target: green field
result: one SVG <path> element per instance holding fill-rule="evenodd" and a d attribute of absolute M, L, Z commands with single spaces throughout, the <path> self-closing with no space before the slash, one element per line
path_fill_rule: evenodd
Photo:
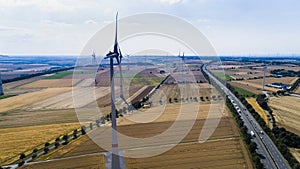
<path fill-rule="evenodd" d="M 5 94 L 3 95 L 2 96 L 1 94 L 0 99 L 3 99 L 15 96 L 14 94 L 6 94 L 8 95 Z"/>
<path fill-rule="evenodd" d="M 239 95 L 246 97 L 254 97 L 255 95 L 255 94 L 249 91 L 242 88 L 236 87 L 237 86 L 232 86 L 235 90 L 236 91 L 237 91 Z"/>
<path fill-rule="evenodd" d="M 220 79 L 228 81 L 230 81 L 234 79 L 229 76 L 230 75 L 224 74 L 224 72 L 213 72 L 214 75 Z"/>
<path fill-rule="evenodd" d="M 122 73 L 124 79 L 125 78 L 142 78 L 142 77 L 139 73 L 135 74 L 137 73 L 132 73 L 124 72 L 126 73 Z M 120 73 L 115 73 L 114 77 L 117 78 L 121 77 L 120 76 Z"/>
<path fill-rule="evenodd" d="M 163 81 L 165 79 L 162 77 L 156 77 L 154 78 L 133 78 L 130 83 L 131 86 L 140 85 L 157 85 Z"/>
<path fill-rule="evenodd" d="M 43 79 L 60 79 L 66 76 L 73 74 L 73 71 L 64 71 L 62 72 L 58 72 L 51 76 L 48 76 Z"/>

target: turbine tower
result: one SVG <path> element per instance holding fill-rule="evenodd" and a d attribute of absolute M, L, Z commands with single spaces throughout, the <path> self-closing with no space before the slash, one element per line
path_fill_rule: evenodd
<path fill-rule="evenodd" d="M 116 15 L 116 22 L 115 39 L 113 51 L 108 51 L 110 52 L 106 55 L 105 59 L 110 59 L 110 77 L 111 97 L 111 118 L 112 126 L 112 159 L 111 168 L 114 169 L 120 169 L 119 153 L 118 146 L 117 130 L 116 117 L 116 112 L 115 97 L 114 78 L 114 58 L 116 59 L 119 65 L 120 65 L 120 60 L 121 56 L 120 53 L 120 49 L 117 40 L 117 28 L 118 12 Z"/>
<path fill-rule="evenodd" d="M 264 93 L 265 79 L 265 75 L 267 68 L 265 65 L 263 68 L 263 73 L 262 86 L 262 92 Z"/>
<path fill-rule="evenodd" d="M 97 62 L 95 52 L 93 50 L 92 59 L 92 65 L 97 65 Z"/>
<path fill-rule="evenodd" d="M 2 85 L 2 81 L 1 72 L 0 73 L 0 95 L 3 95 L 4 94 Z"/>

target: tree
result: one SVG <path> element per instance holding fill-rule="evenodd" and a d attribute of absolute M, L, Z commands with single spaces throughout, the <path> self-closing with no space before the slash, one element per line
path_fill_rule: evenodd
<path fill-rule="evenodd" d="M 99 127 L 100 127 L 100 122 L 97 118 L 96 122 L 96 126 Z"/>
<path fill-rule="evenodd" d="M 47 141 L 44 146 L 47 147 L 50 145 L 49 141 L 48 143 Z"/>
<path fill-rule="evenodd" d="M 68 144 L 68 140 L 69 138 L 67 134 L 65 134 L 62 139 L 64 140 L 63 145 L 64 145 Z"/>
<path fill-rule="evenodd" d="M 83 126 L 82 125 L 81 130 L 82 135 L 85 135 L 86 133 L 86 128 L 87 127 Z"/>
<path fill-rule="evenodd" d="M 77 137 L 78 130 L 76 129 L 74 129 L 73 134 L 73 139 L 76 139 Z"/>
<path fill-rule="evenodd" d="M 249 146 L 249 150 L 251 153 L 255 153 L 255 152 L 257 148 L 257 144 L 254 142 L 250 142 Z"/>
<path fill-rule="evenodd" d="M 59 142 L 60 141 L 60 137 L 57 137 L 55 140 L 55 142 Z"/>
<path fill-rule="evenodd" d="M 32 153 L 34 154 L 30 157 L 35 158 L 37 157 L 37 155 L 38 149 L 36 148 L 35 148 Z"/>
<path fill-rule="evenodd" d="M 20 159 L 24 159 L 26 157 L 24 153 L 22 153 L 19 158 Z"/>
<path fill-rule="evenodd" d="M 90 126 L 90 130 L 94 129 L 93 128 L 93 126 L 91 122 L 89 125 Z"/>

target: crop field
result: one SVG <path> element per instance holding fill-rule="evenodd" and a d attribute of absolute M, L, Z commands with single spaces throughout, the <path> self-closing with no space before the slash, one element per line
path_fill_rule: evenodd
<path fill-rule="evenodd" d="M 72 87 L 72 84 L 75 84 L 81 81 L 80 79 L 43 79 L 41 80 L 35 81 L 31 83 L 21 86 L 19 87 L 22 88 L 50 88 L 67 87 Z"/>
<path fill-rule="evenodd" d="M 140 72 L 132 71 L 125 71 L 123 77 L 124 82 L 123 83 L 129 85 L 127 86 L 144 85 L 157 85 L 163 80 L 166 75 L 160 74 L 156 72 L 159 70 L 155 69 L 152 69 L 148 68 Z M 101 71 L 96 74 L 96 78 L 97 86 L 109 86 L 110 84 L 110 79 L 109 72 L 108 70 L 105 70 Z M 119 72 L 116 72 L 115 77 L 114 75 L 115 81 L 115 85 L 118 85 L 120 82 L 119 76 Z"/>
<path fill-rule="evenodd" d="M 67 132 L 69 132 L 76 128 L 81 126 L 77 123 L 66 123 L 62 124 L 41 125 L 31 126 L 20 127 L 8 128 L 4 128 L 0 129 L 0 164 L 7 164 L 14 161 L 18 159 L 18 155 L 22 153 L 27 151 L 31 152 L 34 148 L 39 147 L 43 147 L 44 143 L 47 141 L 54 139 L 58 136 L 62 135 Z"/>
<path fill-rule="evenodd" d="M 223 72 L 214 72 L 212 73 L 220 79 L 228 81 L 230 81 L 234 79 L 232 77 L 228 75 Z"/>
<path fill-rule="evenodd" d="M 298 85 L 298 86 L 294 92 L 298 94 L 300 94 L 300 85 Z"/>
<path fill-rule="evenodd" d="M 45 100 L 49 98 L 57 95 L 63 93 L 67 92 L 71 90 L 71 88 L 49 88 L 29 93 L 23 94 L 16 96 L 0 100 L 0 113 L 1 113 L 18 108 L 29 105 L 35 103 L 39 101 Z"/>
<path fill-rule="evenodd" d="M 78 121 L 75 110 L 74 109 L 54 110 L 46 110 L 28 111 L 17 109 L 8 112 L 2 113 L 1 114 L 0 128 L 2 129 L 7 128 L 22 127 L 38 125 L 49 125 L 54 124 L 71 123 L 78 122 Z"/>
<path fill-rule="evenodd" d="M 125 158 L 126 166 L 128 168 L 160 168 L 170 166 L 180 168 L 187 164 L 191 168 L 195 167 L 208 168 L 252 168 L 252 166 L 243 142 L 242 142 L 237 129 L 231 117 L 226 110 L 222 113 L 222 117 L 218 127 L 208 141 L 204 143 L 198 143 L 198 138 L 209 109 L 209 104 L 204 104 L 197 116 L 197 119 L 189 133 L 184 138 L 180 143 L 170 150 L 163 154 L 157 156 L 139 159 Z M 131 117 L 134 116 L 149 115 L 149 114 L 158 112 L 155 109 L 151 111 L 151 109 L 145 110 L 118 119 L 118 131 L 125 135 L 137 138 L 144 138 L 157 135 L 169 128 L 173 123 L 177 116 L 177 112 L 180 105 L 178 104 L 172 104 L 167 106 L 162 116 L 151 123 L 142 123 L 136 124 L 131 120 L 139 117 Z M 83 136 L 67 145 L 58 149 L 53 152 L 39 158 L 38 160 L 61 158 L 106 151 L 94 143 L 89 137 Z M 146 153 L 149 151 L 155 151 L 160 148 L 161 142 L 159 139 L 148 144 L 151 144 L 145 147 L 143 142 L 138 144 L 122 143 L 122 139 L 120 139 L 120 148 L 125 149 L 125 153 L 131 154 Z M 88 135 L 95 140 L 99 140 L 104 144 L 110 144 L 111 142 L 110 137 L 100 137 L 97 129 Z M 183 125 L 190 124 L 189 117 L 187 119 L 180 122 Z M 103 133 L 103 130 L 111 130 L 110 126 L 98 131 Z M 169 142 L 162 143 L 165 145 L 172 143 L 172 138 Z M 139 148 L 138 151 L 134 148 Z"/>
<path fill-rule="evenodd" d="M 264 77 L 263 76 L 263 67 L 262 63 L 246 62 L 228 61 L 224 61 L 226 62 L 217 62 L 208 67 L 212 72 L 224 71 L 225 73 L 234 79 L 240 79 L 247 80 Z M 300 70 L 300 68 L 298 65 L 290 64 L 284 64 L 280 65 L 267 65 L 266 77 L 267 76 L 273 75 L 271 73 L 272 70 L 278 69 L 298 71 Z"/>
<path fill-rule="evenodd" d="M 180 144 L 175 147 L 169 151 L 160 155 L 152 157 L 135 159 L 131 158 L 126 158 L 125 160 L 127 168 L 156 168 L 158 169 L 163 167 L 170 168 L 178 169 L 187 168 L 219 168 L 217 169 L 225 168 L 223 169 L 232 168 L 253 168 L 245 162 L 244 154 L 241 150 L 242 148 L 238 139 L 226 139 L 222 141 L 209 141 L 201 144 L 197 143 L 185 144 Z M 156 147 L 151 150 L 155 151 Z"/>
<path fill-rule="evenodd" d="M 250 91 L 246 90 L 246 89 L 235 86 L 232 87 L 237 91 L 239 95 L 246 97 L 251 97 L 255 96 L 255 93 L 253 93 Z"/>
<path fill-rule="evenodd" d="M 247 101 L 254 109 L 260 116 L 265 122 L 267 126 L 269 126 L 269 122 L 267 114 L 265 112 L 260 106 L 257 102 L 255 98 L 246 98 Z"/>
<path fill-rule="evenodd" d="M 300 161 L 300 149 L 293 148 L 289 148 L 289 149 L 292 154 L 296 159 L 298 161 Z"/>
<path fill-rule="evenodd" d="M 288 130 L 297 134 L 300 135 L 300 111 L 299 113 L 300 107 L 300 98 L 296 97 L 288 96 L 282 96 L 278 97 L 271 97 L 268 102 L 269 105 L 272 109 L 275 116 L 276 123 L 280 126 L 284 127 Z"/>
<path fill-rule="evenodd" d="M 133 111 L 117 119 L 118 131 L 125 135 L 136 138 L 145 138 L 155 136 L 162 133 L 171 127 L 180 115 L 182 116 L 174 132 L 167 135 L 168 141 L 155 140 L 148 143 L 142 141 L 126 143 L 120 138 L 119 142 L 120 148 L 129 154 L 147 153 L 155 151 L 162 146 L 168 146 L 172 145 L 183 127 L 191 125 L 191 129 L 187 132 L 178 145 L 163 154 L 157 156 L 139 159 L 125 158 L 127 168 L 160 168 L 170 166 L 174 168 L 182 168 L 186 166 L 193 168 L 197 167 L 204 168 L 253 168 L 247 151 L 232 117 L 227 109 L 221 109 L 225 101 L 214 88 L 207 83 L 200 71 L 191 71 L 190 73 L 184 72 L 184 80 L 181 73 L 174 72 L 173 76 L 186 83 L 162 84 L 150 100 L 154 103 L 151 107 Z M 88 78 L 92 74 L 90 69 L 76 71 L 77 78 L 72 80 L 70 71 L 62 72 L 43 78 L 11 84 L 11 91 L 22 90 L 28 92 L 23 94 L 0 100 L 0 112 L 1 116 L 0 125 L 0 164 L 7 164 L 16 160 L 21 152 L 29 153 L 36 147 L 43 147 L 44 143 L 73 130 L 79 127 L 77 110 L 82 111 L 87 120 L 94 120 L 95 116 L 99 119 L 99 114 L 95 115 L 93 106 L 98 106 L 104 114 L 110 112 L 109 70 L 102 70 L 97 73 L 97 86 L 92 78 Z M 99 141 L 105 145 L 111 145 L 111 133 L 106 137 L 101 136 L 102 132 L 111 132 L 110 124 L 96 129 L 88 133 L 90 137 L 86 135 L 72 141 L 68 144 L 35 159 L 36 163 L 21 168 L 105 168 L 105 159 L 103 155 L 97 154 L 90 154 L 108 151 L 96 145 L 94 141 Z M 125 99 L 132 103 L 142 99 L 160 83 L 167 74 L 159 74 L 160 69 L 148 68 L 138 73 L 132 80 L 130 71 L 124 74 Z M 220 122 L 206 143 L 198 143 L 201 131 L 215 129 L 213 125 L 204 126 L 208 121 L 216 122 L 220 116 Z M 119 79 L 116 75 L 116 97 L 120 96 Z M 194 106 L 199 106 L 198 114 L 194 114 L 189 111 L 194 110 Z M 73 81 L 75 85 L 73 92 L 71 88 Z M 73 103 L 73 98 L 77 99 L 77 105 Z M 185 100 L 183 104 L 179 104 L 180 100 Z M 195 79 L 197 83 L 189 83 Z M 183 111 L 183 115 L 179 113 L 179 109 Z M 117 107 L 122 106 L 118 101 Z M 50 160 L 43 162 L 39 160 Z M 159 105 L 161 99 L 163 103 Z"/>
<path fill-rule="evenodd" d="M 33 164 L 29 165 L 25 165 L 19 168 L 22 169 L 48 169 L 52 168 L 67 169 L 71 168 L 74 169 L 80 169 L 91 168 L 104 169 L 105 167 L 105 157 L 103 154 L 100 154 L 96 155 L 89 155 L 81 157 L 68 158 L 66 159 L 56 160 Z"/>
<path fill-rule="evenodd" d="M 50 76 L 47 76 L 43 79 L 60 79 L 66 76 L 74 74 L 73 73 L 73 71 L 64 71 L 62 72 L 58 72 Z"/>
<path fill-rule="evenodd" d="M 152 97 L 151 100 L 154 106 L 155 105 L 164 104 L 178 102 L 186 102 L 194 100 L 201 102 L 208 102 L 212 100 L 212 96 L 218 96 L 218 94 L 212 86 L 211 86 L 207 83 L 192 84 L 186 83 L 188 84 L 165 84 L 160 87 Z"/>
<path fill-rule="evenodd" d="M 199 83 L 206 83 L 207 81 L 203 75 L 201 71 L 188 71 L 186 72 L 176 72 L 172 73 L 170 77 L 165 81 L 165 84 L 174 84 L 186 82 Z"/>
<path fill-rule="evenodd" d="M 245 89 L 253 93 L 257 94 L 261 93 L 262 83 L 262 79 L 257 79 L 253 80 L 248 80 L 234 81 L 228 82 L 234 86 Z M 266 78 L 265 83 L 266 84 L 270 83 L 277 82 L 288 84 L 292 84 L 299 78 L 295 77 L 284 77 L 280 78 Z M 274 92 L 278 91 L 279 89 L 274 88 L 266 86 L 264 88 L 269 91 Z"/>
<path fill-rule="evenodd" d="M 53 109 L 51 110 L 60 109 L 80 108 L 82 107 L 89 104 L 97 99 L 101 97 L 103 97 L 109 93 L 110 91 L 109 87 L 94 88 L 88 87 L 84 87 L 86 88 L 75 88 L 71 91 L 57 95 L 42 101 L 36 102 L 28 106 L 24 107 L 24 109 L 29 110 L 42 110 L 49 109 L 47 110 Z M 86 93 L 92 93 L 94 92 L 98 94 L 93 95 L 89 95 Z M 74 105 L 73 99 L 76 98 L 76 105 Z"/>

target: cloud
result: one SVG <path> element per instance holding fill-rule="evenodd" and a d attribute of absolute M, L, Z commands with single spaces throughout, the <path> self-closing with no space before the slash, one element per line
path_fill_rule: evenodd
<path fill-rule="evenodd" d="M 200 19 L 202 18 L 196 20 L 196 21 L 201 23 L 205 23 L 210 22 L 210 19 Z"/>
<path fill-rule="evenodd" d="M 170 4 L 171 5 L 179 3 L 183 1 L 184 0 L 159 0 L 160 2 Z"/>
<path fill-rule="evenodd" d="M 48 27 L 54 27 L 58 28 L 57 27 L 61 28 L 72 27 L 73 25 L 69 23 L 64 22 L 60 22 L 49 20 L 42 20 L 41 22 L 41 26 Z"/>
<path fill-rule="evenodd" d="M 95 25 L 99 23 L 94 20 L 87 20 L 83 23 L 88 24 Z"/>

